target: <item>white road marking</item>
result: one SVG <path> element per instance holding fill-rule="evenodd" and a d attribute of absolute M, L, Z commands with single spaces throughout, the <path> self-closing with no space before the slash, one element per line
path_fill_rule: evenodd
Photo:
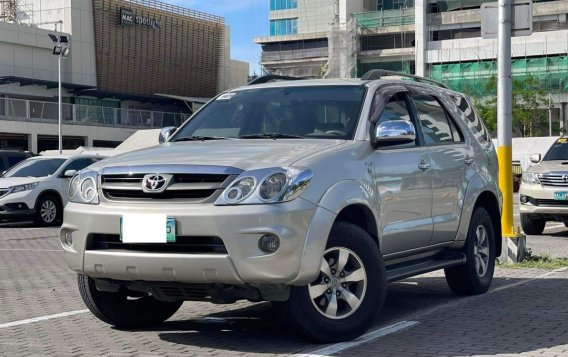
<path fill-rule="evenodd" d="M 33 318 L 22 320 L 10 322 L 8 323 L 0 324 L 0 329 L 13 327 L 42 321 L 71 316 L 88 312 L 88 308 L 83 310 L 78 310 L 61 313 L 57 314 L 49 315 Z"/>
<path fill-rule="evenodd" d="M 15 249 L 10 248 L 6 248 L 4 249 L 0 248 L 0 251 L 24 251 L 43 252 L 62 252 L 65 250 L 61 250 L 39 249 L 21 249 L 13 248 Z"/>
<path fill-rule="evenodd" d="M 334 344 L 305 354 L 296 354 L 291 357 L 327 357 L 331 355 L 373 340 L 411 327 L 420 323 L 417 321 L 413 321 L 439 311 L 451 308 L 460 305 L 465 304 L 470 301 L 480 299 L 487 295 L 519 286 L 537 280 L 546 278 L 559 272 L 566 271 L 568 267 L 564 267 L 552 271 L 541 274 L 537 276 L 506 285 L 490 290 L 485 294 L 473 296 L 466 298 L 462 298 L 456 301 L 448 303 L 444 303 L 424 311 L 404 317 L 409 320 L 401 321 L 393 324 L 370 332 L 353 341 Z"/>
<path fill-rule="evenodd" d="M 419 323 L 415 321 L 402 321 L 370 332 L 352 341 L 338 343 L 304 354 L 295 354 L 291 357 L 314 357 L 327 356 L 338 353 L 344 350 L 376 339 L 388 335 L 413 327 Z"/>

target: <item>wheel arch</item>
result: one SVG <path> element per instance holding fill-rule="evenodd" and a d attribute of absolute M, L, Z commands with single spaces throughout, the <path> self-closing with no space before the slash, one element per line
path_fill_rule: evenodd
<path fill-rule="evenodd" d="M 367 206 L 363 204 L 359 203 L 355 203 L 345 207 L 341 210 L 336 218 L 335 222 L 344 222 L 353 224 L 357 226 L 362 229 L 370 235 L 378 246 L 380 246 L 378 236 L 378 227 L 377 222 L 373 213 L 371 209 Z"/>
<path fill-rule="evenodd" d="M 63 200 L 60 193 L 57 191 L 52 189 L 49 189 L 42 191 L 38 196 L 35 203 L 35 208 L 37 211 L 37 205 L 38 203 L 43 197 L 48 196 L 53 196 L 57 199 L 61 209 L 63 209 Z"/>
<path fill-rule="evenodd" d="M 501 213 L 498 199 L 493 192 L 489 191 L 483 191 L 478 197 L 475 204 L 475 208 L 479 207 L 483 207 L 488 212 L 494 228 L 495 239 L 496 257 L 500 256 L 502 248 L 502 234 L 501 217 Z"/>

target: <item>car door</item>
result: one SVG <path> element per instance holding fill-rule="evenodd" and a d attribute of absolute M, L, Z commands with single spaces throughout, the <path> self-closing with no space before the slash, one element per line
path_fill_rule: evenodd
<path fill-rule="evenodd" d="M 373 153 L 374 179 L 379 195 L 379 210 L 380 214 L 379 227 L 379 233 L 382 239 L 381 248 L 385 255 L 427 246 L 431 237 L 433 226 L 431 214 L 432 204 L 432 176 L 428 169 L 429 161 L 428 154 L 422 144 L 418 135 L 414 142 L 405 144 L 395 144 L 378 146 Z M 412 122 L 416 125 L 405 90 L 401 90 L 392 94 L 385 100 L 386 92 L 379 90 L 374 101 L 374 107 L 383 98 L 383 109 L 378 112 L 372 109 L 371 121 L 378 124 L 390 120 L 406 120 Z"/>
<path fill-rule="evenodd" d="M 463 198 L 468 181 L 466 175 L 468 167 L 474 163 L 473 152 L 465 142 L 463 134 L 448 110 L 444 107 L 443 102 L 435 93 L 422 89 L 409 94 L 420 124 L 425 144 L 428 150 L 432 180 L 432 208 L 433 230 L 430 246 L 455 240 L 461 216 Z"/>

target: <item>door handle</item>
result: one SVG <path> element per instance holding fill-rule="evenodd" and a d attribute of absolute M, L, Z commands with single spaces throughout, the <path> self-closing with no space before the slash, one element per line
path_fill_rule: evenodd
<path fill-rule="evenodd" d="M 470 157 L 466 157 L 464 161 L 467 166 L 468 164 L 468 166 L 472 164 L 473 164 L 474 160 L 474 159 Z"/>
<path fill-rule="evenodd" d="M 421 162 L 418 166 L 418 168 L 422 170 L 426 170 L 430 169 L 430 164 L 426 162 Z"/>

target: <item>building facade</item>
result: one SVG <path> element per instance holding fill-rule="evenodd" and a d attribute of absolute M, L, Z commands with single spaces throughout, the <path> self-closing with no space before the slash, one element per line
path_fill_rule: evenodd
<path fill-rule="evenodd" d="M 58 58 L 52 54 L 54 45 L 49 35 L 66 36 L 69 42 L 70 56 L 62 61 L 64 148 L 72 149 L 78 146 L 115 146 L 138 129 L 180 125 L 196 106 L 224 90 L 246 83 L 249 70 L 246 63 L 230 60 L 230 32 L 223 18 L 152 0 L 0 0 L 0 148 L 10 147 L 27 149 L 37 152 L 57 148 L 58 90 Z"/>
<path fill-rule="evenodd" d="M 261 63 L 266 72 L 287 75 L 300 75 L 326 77 L 357 77 L 372 69 L 383 69 L 424 75 L 446 83 L 452 88 L 479 97 L 486 96 L 486 84 L 497 72 L 497 39 L 482 39 L 481 34 L 481 5 L 488 0 L 330 0 L 314 1 L 313 6 L 320 9 L 322 16 L 318 21 L 310 17 L 311 1 L 303 0 L 290 1 L 272 0 L 270 15 L 271 36 L 255 39 L 262 47 Z M 533 0 L 533 35 L 512 38 L 512 74 L 514 79 L 522 79 L 530 76 L 538 81 L 538 86 L 550 99 L 555 132 L 564 127 L 568 116 L 565 112 L 568 98 L 568 0 Z M 298 24 L 290 29 L 293 33 L 283 32 L 284 26 L 274 26 L 274 22 Z M 295 6 L 295 10 L 283 10 L 281 4 Z"/>

